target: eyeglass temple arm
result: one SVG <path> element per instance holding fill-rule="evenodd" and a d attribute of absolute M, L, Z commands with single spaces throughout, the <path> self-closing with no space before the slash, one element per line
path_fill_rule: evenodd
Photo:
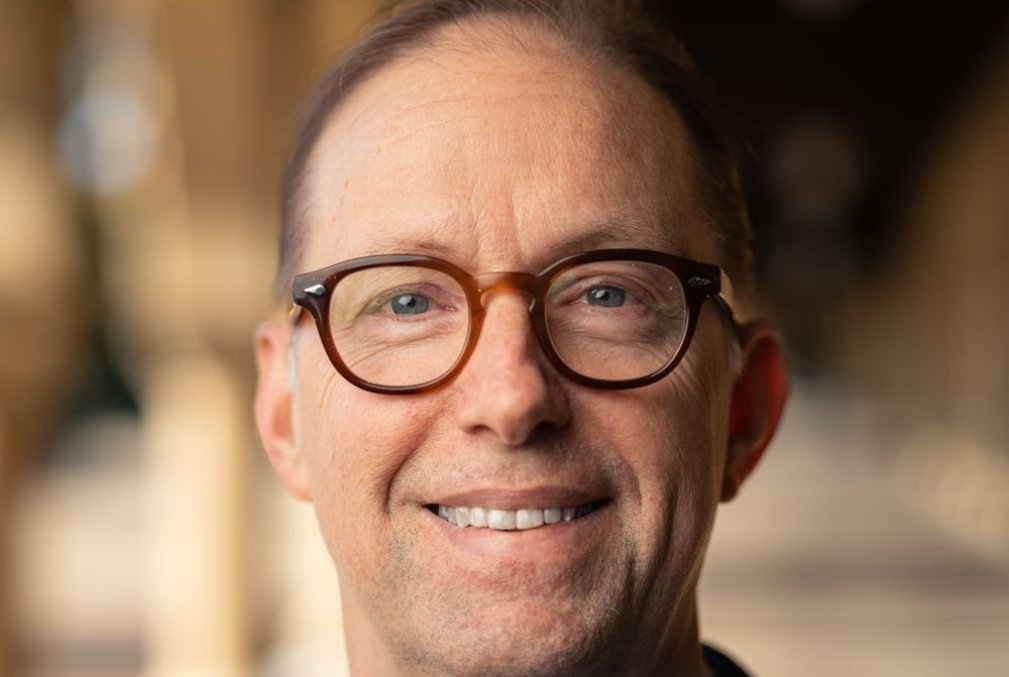
<path fill-rule="evenodd" d="M 731 321 L 737 325 L 743 324 L 745 319 L 741 315 L 731 279 L 724 271 L 720 271 L 720 290 L 715 299 Z"/>

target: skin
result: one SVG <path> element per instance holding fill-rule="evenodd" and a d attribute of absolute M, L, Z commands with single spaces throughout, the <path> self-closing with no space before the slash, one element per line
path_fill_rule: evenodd
<path fill-rule="evenodd" d="M 401 397 L 368 393 L 345 382 L 331 367 L 310 322 L 293 336 L 287 323 L 264 323 L 256 333 L 260 380 L 256 403 L 257 425 L 275 472 L 294 495 L 314 503 L 323 535 L 339 571 L 351 666 L 355 675 L 484 675 L 507 674 L 703 675 L 694 592 L 718 502 L 731 498 L 756 463 L 775 429 L 787 388 L 777 339 L 759 322 L 734 331 L 708 303 L 689 351 L 672 375 L 649 387 L 623 391 L 593 390 L 566 381 L 551 368 L 536 343 L 522 296 L 507 291 L 487 299 L 487 317 L 479 343 L 467 366 L 453 382 L 433 392 Z M 384 68 L 361 86 L 330 121 L 315 150 L 308 194 L 310 241 L 299 270 L 312 270 L 347 258 L 378 253 L 433 253 L 476 273 L 507 270 L 537 272 L 561 256 L 579 250 L 628 246 L 657 249 L 717 263 L 715 242 L 706 228 L 691 163 L 690 146 L 676 111 L 648 86 L 604 65 L 589 63 L 541 28 L 486 20 L 442 29 L 432 45 Z M 549 507 L 558 496 L 609 499 L 604 508 L 581 520 L 523 532 L 459 529 L 437 518 L 424 505 L 439 503 L 508 508 Z"/>

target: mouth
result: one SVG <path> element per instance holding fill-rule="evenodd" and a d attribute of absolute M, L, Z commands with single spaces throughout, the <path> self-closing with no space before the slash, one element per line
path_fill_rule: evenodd
<path fill-rule="evenodd" d="M 576 521 L 593 513 L 605 505 L 608 500 L 602 499 L 587 502 L 572 506 L 539 508 L 534 507 L 511 510 L 470 506 L 450 506 L 439 504 L 430 504 L 425 506 L 428 510 L 453 526 L 461 528 L 483 528 L 501 531 L 526 531 L 565 522 Z"/>

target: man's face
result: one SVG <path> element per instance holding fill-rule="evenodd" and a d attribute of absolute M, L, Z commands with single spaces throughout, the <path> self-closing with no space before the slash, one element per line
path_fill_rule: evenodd
<path fill-rule="evenodd" d="M 693 630 L 695 585 L 723 481 L 732 373 L 729 331 L 709 303 L 685 359 L 668 378 L 647 387 L 616 392 L 586 388 L 563 379 L 551 368 L 537 345 L 523 296 L 504 292 L 487 299 L 487 317 L 475 352 L 457 379 L 433 392 L 405 396 L 370 394 L 349 384 L 335 372 L 309 324 L 296 337 L 295 450 L 321 529 L 338 568 L 350 640 L 417 672 L 473 674 L 556 672 L 562 665 L 618 670 L 620 661 L 666 651 Z M 646 85 L 613 70 L 588 64 L 535 30 L 525 30 L 526 50 L 486 26 L 446 30 L 439 45 L 384 68 L 357 90 L 328 126 L 316 148 L 306 205 L 311 232 L 301 270 L 312 270 L 347 258 L 380 253 L 433 253 L 473 272 L 539 270 L 574 251 L 615 247 L 649 248 L 716 262 L 714 242 L 705 226 L 683 127 L 672 107 Z M 437 505 L 503 509 L 570 507 L 595 501 L 600 508 L 578 519 L 520 532 L 456 527 L 431 511 Z"/>

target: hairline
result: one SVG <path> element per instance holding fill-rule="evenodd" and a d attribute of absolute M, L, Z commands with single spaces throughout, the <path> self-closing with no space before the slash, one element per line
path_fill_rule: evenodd
<path fill-rule="evenodd" d="M 633 64 L 631 50 L 619 51 L 601 39 L 594 45 L 591 38 L 578 34 L 578 27 L 557 22 L 560 16 L 550 16 L 542 3 L 530 0 L 524 7 L 477 9 L 463 15 L 432 22 L 420 31 L 393 39 L 388 52 L 378 48 L 365 51 L 366 60 L 352 71 L 350 85 L 344 85 L 342 68 L 328 73 L 321 82 L 325 85 L 334 77 L 338 78 L 332 101 L 312 99 L 308 105 L 312 115 L 300 136 L 285 178 L 284 229 L 295 232 L 282 232 L 280 269 L 277 276 L 276 294 L 279 300 L 284 297 L 298 261 L 302 261 L 309 234 L 309 214 L 312 205 L 311 190 L 321 138 L 352 99 L 359 88 L 387 69 L 425 52 L 433 52 L 459 43 L 477 49 L 488 44 L 473 30 L 453 33 L 452 28 L 491 27 L 508 39 L 508 49 L 526 48 L 531 41 L 522 28 L 537 27 L 554 38 L 556 47 L 594 66 L 611 69 L 617 74 L 646 85 L 671 107 L 680 123 L 691 181 L 697 194 L 701 220 L 697 225 L 707 231 L 713 239 L 723 268 L 735 279 L 740 302 L 747 307 L 752 301 L 752 255 L 748 217 L 743 213 L 741 226 L 746 242 L 732 243 L 734 233 L 718 228 L 719 212 L 730 212 L 732 205 L 721 205 L 717 191 L 727 191 L 722 181 L 739 181 L 734 156 L 729 160 L 732 176 L 707 176 L 713 168 L 710 154 L 699 149 L 696 125 L 717 127 L 717 121 L 708 120 L 711 110 L 691 110 L 694 120 L 688 120 L 684 102 L 697 106 L 706 103 L 703 96 L 691 98 L 690 93 L 678 96 L 657 83 Z M 679 64 L 688 78 L 697 76 L 691 69 Z M 740 247 L 742 258 L 738 260 L 732 254 Z M 729 194 L 740 190 L 737 185 L 728 187 Z M 350 48 L 355 48 L 367 41 L 368 37 Z"/>
<path fill-rule="evenodd" d="M 609 72 L 592 74 L 593 78 L 612 76 L 625 79 L 646 87 L 656 96 L 655 102 L 660 106 L 668 105 L 668 112 L 675 120 L 662 134 L 677 136 L 689 186 L 697 195 L 698 220 L 691 224 L 711 232 L 710 224 L 712 217 L 702 193 L 696 144 L 675 103 L 632 69 L 611 59 L 604 58 L 537 17 L 514 13 L 489 13 L 462 17 L 458 22 L 433 26 L 421 42 L 390 59 L 380 67 L 354 83 L 354 88 L 345 91 L 340 101 L 331 108 L 321 125 L 304 166 L 303 179 L 299 186 L 300 227 L 307 230 L 310 225 L 309 214 L 318 208 L 318 194 L 313 189 L 322 162 L 323 140 L 331 130 L 341 124 L 341 116 L 353 107 L 360 90 L 387 71 L 403 65 L 412 65 L 428 56 L 443 55 L 445 50 L 459 50 L 460 54 L 484 52 L 482 48 L 520 50 L 524 53 L 545 52 L 552 50 L 578 67 Z M 665 250 L 673 251 L 677 239 L 665 223 L 655 223 L 638 216 L 635 212 L 615 221 L 592 222 L 584 225 L 599 230 L 604 226 L 643 231 L 657 226 L 663 230 L 656 239 L 656 245 Z M 488 27 L 504 36 L 507 42 L 489 43 L 481 30 Z M 531 26 L 542 29 L 545 40 L 521 31 Z M 301 242 L 307 245 L 309 232 L 303 232 Z M 389 253 L 380 248 L 372 253 Z M 387 238 L 398 243 L 398 238 Z"/>

